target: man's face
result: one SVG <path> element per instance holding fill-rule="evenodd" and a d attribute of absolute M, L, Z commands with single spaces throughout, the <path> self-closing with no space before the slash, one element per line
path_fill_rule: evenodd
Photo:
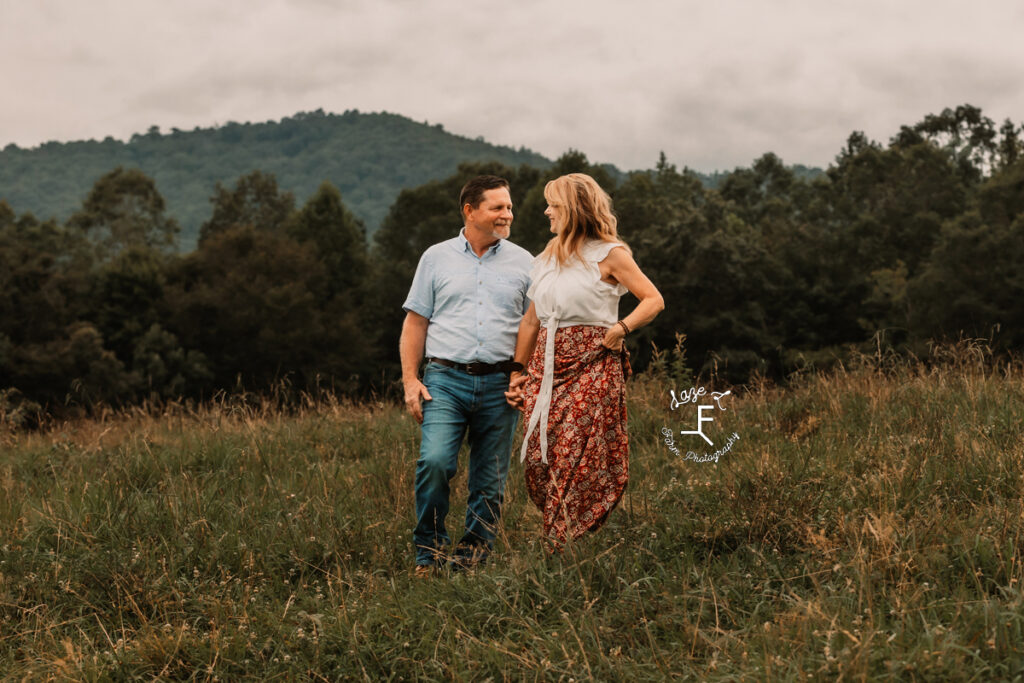
<path fill-rule="evenodd" d="M 510 232 L 510 227 L 513 219 L 511 198 L 507 187 L 501 187 L 485 191 L 482 200 L 476 208 L 464 209 L 466 217 L 466 225 L 496 239 L 508 239 Z"/>

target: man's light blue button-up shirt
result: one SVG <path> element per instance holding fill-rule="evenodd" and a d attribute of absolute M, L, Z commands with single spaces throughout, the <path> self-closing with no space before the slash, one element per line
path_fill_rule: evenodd
<path fill-rule="evenodd" d="M 512 358 L 519 324 L 529 304 L 527 294 L 532 257 L 526 250 L 506 240 L 500 240 L 486 251 L 482 257 L 477 257 L 461 230 L 458 236 L 432 246 L 425 251 L 419 262 L 404 308 L 429 319 L 426 341 L 425 355 L 461 363 L 480 362 L 493 363 Z"/>

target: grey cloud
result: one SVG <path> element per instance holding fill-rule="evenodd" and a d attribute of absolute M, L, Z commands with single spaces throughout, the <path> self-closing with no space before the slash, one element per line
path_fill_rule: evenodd
<path fill-rule="evenodd" d="M 107 135 L 125 137 L 154 123 L 166 128 L 285 117 L 303 109 L 390 111 L 444 125 L 450 131 L 557 156 L 571 146 L 624 168 L 651 167 L 662 149 L 674 163 L 704 170 L 744 165 L 770 149 L 790 162 L 828 164 L 853 129 L 886 141 L 902 124 L 968 100 L 996 119 L 1022 119 L 1024 96 L 1017 74 L 1015 23 L 1024 13 L 1017 0 L 993 0 L 987 12 L 961 12 L 951 0 L 864 1 L 855 5 L 805 0 L 704 2 L 641 0 L 628 4 L 606 0 L 533 0 L 484 8 L 459 2 L 288 0 L 251 3 L 242 0 L 157 2 L 43 0 L 36 3 L 11 3 L 0 26 L 0 74 L 19 95 L 19 111 L 0 107 L 0 144 Z"/>
<path fill-rule="evenodd" d="M 924 54 L 910 54 L 901 56 L 899 65 L 893 65 L 890 60 L 871 59 L 862 62 L 858 70 L 864 86 L 886 96 L 897 95 L 906 99 L 923 99 L 934 93 L 987 93 L 996 94 L 1020 89 L 1022 84 L 1019 65 L 1000 61 L 974 58 L 964 55 L 952 55 L 931 50 Z"/>

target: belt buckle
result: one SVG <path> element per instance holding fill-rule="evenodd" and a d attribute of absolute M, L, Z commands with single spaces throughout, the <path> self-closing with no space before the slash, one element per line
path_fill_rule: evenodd
<path fill-rule="evenodd" d="M 488 364 L 480 362 L 472 362 L 465 365 L 467 374 L 474 375 L 482 375 L 486 372 Z"/>

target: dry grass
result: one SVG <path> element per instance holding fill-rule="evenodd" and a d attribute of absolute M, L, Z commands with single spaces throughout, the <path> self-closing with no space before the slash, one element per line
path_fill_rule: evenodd
<path fill-rule="evenodd" d="M 742 437 L 716 464 L 687 461 L 668 450 L 660 429 L 694 429 L 693 411 L 670 410 L 668 390 L 681 388 L 667 375 L 638 377 L 630 389 L 632 468 L 629 494 L 603 530 L 555 557 L 545 555 L 517 465 L 513 466 L 498 554 L 482 571 L 427 581 L 411 578 L 412 476 L 418 441 L 417 428 L 395 405 L 356 406 L 327 398 L 290 407 L 245 396 L 198 407 L 172 406 L 109 415 L 32 434 L 8 432 L 0 460 L 0 670 L 11 678 L 314 679 L 605 680 L 697 677 L 724 680 L 824 679 L 983 680 L 1020 678 L 1024 672 L 1021 521 L 1024 514 L 1024 382 L 1019 364 L 995 364 L 983 346 L 967 342 L 935 353 L 941 362 L 927 365 L 878 354 L 827 375 L 806 374 L 784 389 L 762 384 L 735 388 L 708 432 Z M 464 474 L 458 478 L 450 522 L 458 527 L 465 499 Z M 693 449 L 700 439 L 681 437 L 676 442 Z"/>

